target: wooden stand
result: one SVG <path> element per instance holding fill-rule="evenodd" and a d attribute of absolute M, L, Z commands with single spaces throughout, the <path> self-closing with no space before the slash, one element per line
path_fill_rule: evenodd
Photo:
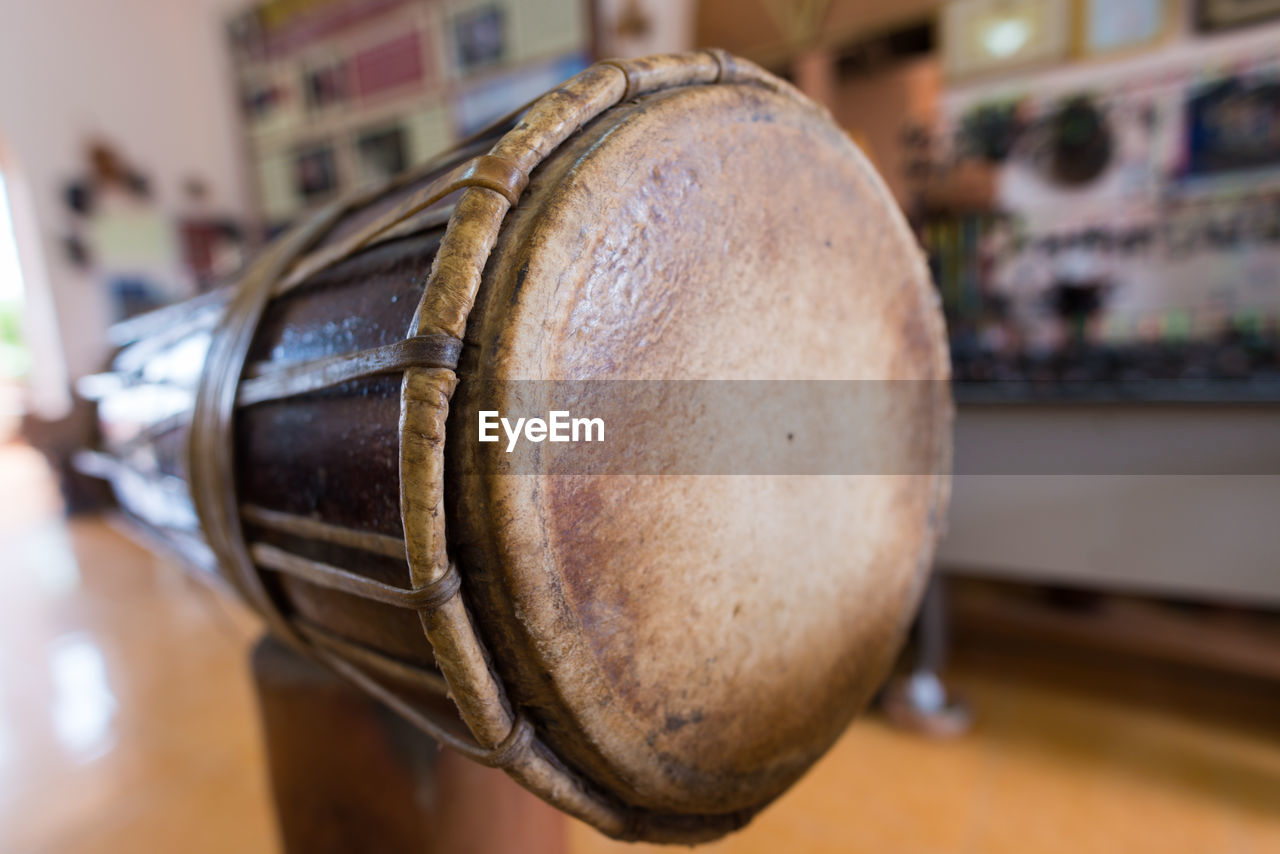
<path fill-rule="evenodd" d="M 566 818 L 497 770 L 484 767 L 444 749 L 359 690 L 268 636 L 255 645 L 252 661 L 281 836 L 285 854 L 355 854 L 359 852 L 435 854 L 564 854 Z"/>

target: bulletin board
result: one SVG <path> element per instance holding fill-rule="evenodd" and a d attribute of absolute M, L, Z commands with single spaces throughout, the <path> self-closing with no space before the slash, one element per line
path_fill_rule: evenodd
<path fill-rule="evenodd" d="M 263 220 L 273 232 L 309 209 L 353 187 L 382 180 L 447 149 L 453 143 L 586 67 L 595 59 L 593 9 L 589 0 L 270 0 L 233 17 L 227 27 L 257 203 Z"/>
<path fill-rule="evenodd" d="M 1007 89 L 997 98 L 952 102 L 942 136 L 950 158 L 981 158 L 995 175 L 992 209 L 923 219 L 921 230 L 948 317 L 956 378 L 980 396 L 1236 400 L 1280 399 L 1280 48 L 1266 47 L 1222 61 L 1215 59 L 1114 70 L 1073 86 Z"/>

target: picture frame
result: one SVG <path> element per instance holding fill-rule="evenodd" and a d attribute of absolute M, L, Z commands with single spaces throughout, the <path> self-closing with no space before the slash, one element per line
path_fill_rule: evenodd
<path fill-rule="evenodd" d="M 331 196 L 339 189 L 339 181 L 335 151 L 332 144 L 324 143 L 299 148 L 294 154 L 293 167 L 294 188 L 298 197 L 309 203 Z"/>
<path fill-rule="evenodd" d="M 561 83 L 588 67 L 591 59 L 585 54 L 573 54 L 511 72 L 486 75 L 479 80 L 459 87 L 451 105 L 451 110 L 456 136 L 464 137 L 474 133 L 536 95 Z"/>
<path fill-rule="evenodd" d="M 1195 0 L 1195 22 L 1197 30 L 1201 32 L 1212 32 L 1237 28 L 1280 17 L 1280 0 Z"/>
<path fill-rule="evenodd" d="M 334 57 L 322 62 L 315 62 L 303 67 L 302 75 L 302 89 L 308 111 L 314 112 L 342 106 L 350 99 L 352 86 L 349 66 L 342 57 Z"/>
<path fill-rule="evenodd" d="M 1176 30 L 1179 4 L 1171 0 L 1126 0 L 1119 2 L 1112 0 L 1077 0 L 1075 20 L 1076 55 L 1084 57 L 1110 56 L 1137 53 L 1165 42 Z"/>
<path fill-rule="evenodd" d="M 501 2 L 491 2 L 454 13 L 449 26 L 453 44 L 452 54 L 455 67 L 459 73 L 465 74 L 502 63 L 510 53 L 507 10 Z"/>
<path fill-rule="evenodd" d="M 950 79 L 967 78 L 1037 65 L 1043 65 L 1066 59 L 1072 47 L 1072 0 L 956 0 L 943 7 L 941 14 L 941 50 L 944 70 Z"/>
<path fill-rule="evenodd" d="M 1273 174 L 1280 166 L 1280 144 L 1273 129 L 1280 125 L 1280 82 L 1270 79 L 1254 80 L 1232 76 L 1216 82 L 1190 94 L 1185 105 L 1186 152 L 1185 177 L 1202 177 L 1265 170 Z"/>
<path fill-rule="evenodd" d="M 366 130 L 357 135 L 355 142 L 362 182 L 370 183 L 388 179 L 403 172 L 410 164 L 408 132 L 403 125 L 397 123 Z"/>

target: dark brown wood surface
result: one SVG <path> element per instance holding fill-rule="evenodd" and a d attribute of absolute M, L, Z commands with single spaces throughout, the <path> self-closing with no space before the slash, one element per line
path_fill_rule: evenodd
<path fill-rule="evenodd" d="M 268 636 L 254 648 L 252 667 L 269 761 L 269 770 L 283 847 L 286 854 L 564 854 L 566 818 L 496 769 L 486 768 L 442 748 L 368 695 Z"/>

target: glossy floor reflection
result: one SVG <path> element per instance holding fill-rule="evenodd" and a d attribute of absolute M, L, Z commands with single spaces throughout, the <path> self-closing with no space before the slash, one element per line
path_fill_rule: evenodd
<path fill-rule="evenodd" d="M 0 445 L 0 825 L 0 854 L 82 854 L 86 852 L 278 852 L 246 656 L 259 627 L 248 615 L 161 563 L 98 520 L 62 522 L 55 490 L 41 459 L 27 448 Z M 1269 854 L 1280 851 L 1280 687 L 1144 667 L 1109 668 L 1001 648 L 962 653 L 952 678 L 977 706 L 979 726 L 956 742 L 933 742 L 892 730 L 873 717 L 858 723 L 807 777 L 745 831 L 701 850 L 721 854 L 859 852 L 870 854 L 1134 854 Z M 573 854 L 686 850 L 622 845 L 574 823 L 569 837 Z"/>
<path fill-rule="evenodd" d="M 954 676 L 978 708 L 978 725 L 971 734 L 950 742 L 929 741 L 890 729 L 874 718 L 857 723 L 808 775 L 742 833 L 697 850 L 709 854 L 792 852 L 807 854 L 1272 854 L 1280 851 L 1280 718 L 1242 727 L 1174 705 L 1153 709 L 1146 698 L 1136 703 L 1120 699 L 984 675 L 969 664 Z M 575 854 L 656 854 L 668 848 L 620 845 L 578 825 L 571 837 Z M 1280 708 L 1271 690 L 1270 713 Z"/>
<path fill-rule="evenodd" d="M 55 489 L 41 458 L 25 447 L 0 447 L 0 710 L 0 853 L 77 852 L 268 852 L 277 850 L 246 662 L 247 649 L 257 630 L 254 622 L 97 520 L 62 522 Z"/>

